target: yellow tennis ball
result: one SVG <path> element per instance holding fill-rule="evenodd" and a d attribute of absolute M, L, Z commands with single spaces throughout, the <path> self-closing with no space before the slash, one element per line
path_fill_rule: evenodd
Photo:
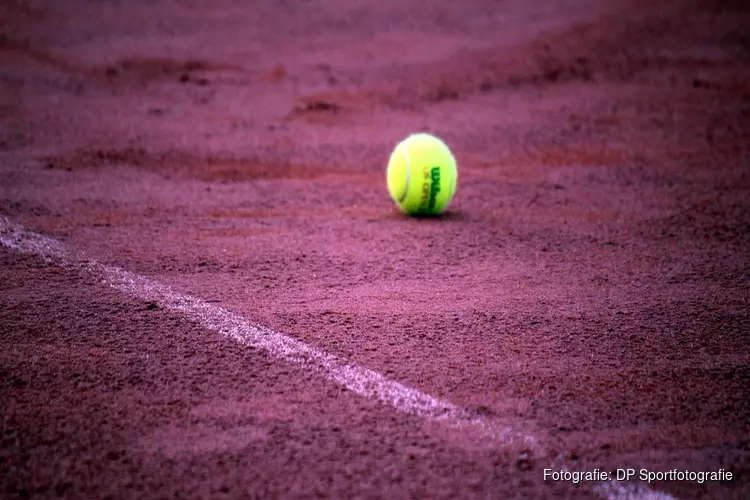
<path fill-rule="evenodd" d="M 435 215 L 444 211 L 454 196 L 457 185 L 457 167 L 455 159 L 449 147 L 440 139 L 425 132 L 411 135 L 398 144 L 391 154 L 387 168 L 387 184 L 390 195 L 402 211 L 410 215 Z"/>

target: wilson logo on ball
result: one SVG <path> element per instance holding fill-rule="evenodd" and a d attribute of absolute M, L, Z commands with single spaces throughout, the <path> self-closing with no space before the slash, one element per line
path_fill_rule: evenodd
<path fill-rule="evenodd" d="M 436 166 L 431 168 L 427 167 L 423 168 L 423 175 L 424 181 L 422 187 L 422 197 L 420 205 L 420 212 L 427 213 L 432 212 L 435 208 L 436 198 L 440 190 L 440 166 Z"/>

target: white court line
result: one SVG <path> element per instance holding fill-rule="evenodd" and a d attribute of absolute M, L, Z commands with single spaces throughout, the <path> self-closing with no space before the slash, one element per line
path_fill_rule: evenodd
<path fill-rule="evenodd" d="M 0 216 L 0 244 L 21 253 L 38 256 L 61 267 L 86 272 L 114 289 L 141 300 L 155 302 L 165 309 L 177 312 L 207 329 L 229 337 L 245 345 L 264 350 L 271 356 L 314 369 L 328 379 L 363 397 L 387 403 L 398 411 L 456 427 L 470 427 L 480 432 L 483 438 L 502 446 L 519 443 L 531 449 L 539 449 L 536 437 L 518 429 L 497 424 L 489 419 L 474 415 L 464 409 L 388 378 L 379 373 L 324 352 L 297 339 L 252 323 L 234 313 L 195 297 L 179 293 L 167 285 L 117 267 L 103 264 L 70 251 L 60 242 L 29 230 Z M 669 494 L 651 491 L 644 485 L 633 483 L 610 482 L 597 484 L 593 489 L 609 500 L 642 499 L 665 500 L 674 499 Z"/>

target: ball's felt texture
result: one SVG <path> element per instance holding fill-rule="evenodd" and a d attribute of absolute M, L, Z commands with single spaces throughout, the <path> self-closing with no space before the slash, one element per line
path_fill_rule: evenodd
<path fill-rule="evenodd" d="M 402 211 L 410 215 L 435 215 L 444 211 L 454 196 L 457 185 L 457 167 L 455 159 L 449 147 L 440 139 L 425 132 L 411 135 L 398 144 L 390 156 L 387 168 L 387 184 L 390 195 Z"/>

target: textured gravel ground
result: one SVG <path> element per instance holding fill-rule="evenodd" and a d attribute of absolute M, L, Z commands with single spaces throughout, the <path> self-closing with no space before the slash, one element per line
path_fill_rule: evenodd
<path fill-rule="evenodd" d="M 487 418 L 509 423 L 538 437 L 543 453 L 486 444 L 346 391 L 305 368 L 242 346 L 160 306 L 109 289 L 89 274 L 0 247 L 0 497 L 437 498 L 596 497 L 591 485 L 543 482 L 543 470 L 555 456 L 572 468 L 732 471 L 731 482 L 653 482 L 650 488 L 682 498 L 746 498 L 750 493 L 750 30 L 750 10 L 741 1 L 489 1 L 264 1 L 36 2 L 13 0 L 0 5 L 0 214 L 103 262 L 132 270 Z M 396 143 L 415 130 L 436 133 L 451 146 L 459 163 L 459 189 L 449 211 L 440 218 L 412 219 L 399 214 L 385 189 L 385 162 Z"/>

